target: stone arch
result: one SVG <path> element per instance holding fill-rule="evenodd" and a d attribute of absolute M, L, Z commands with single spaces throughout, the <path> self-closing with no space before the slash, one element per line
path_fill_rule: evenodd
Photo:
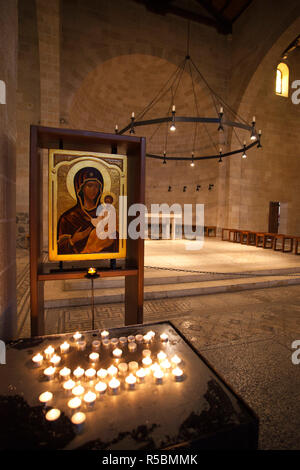
<path fill-rule="evenodd" d="M 293 105 L 291 100 L 275 94 L 275 72 L 284 50 L 299 33 L 300 25 L 300 18 L 297 18 L 275 42 L 261 61 L 243 94 L 237 111 L 249 121 L 255 113 L 257 120 L 257 128 L 263 131 L 262 143 L 263 149 L 253 149 L 246 160 L 237 159 L 229 162 L 227 192 L 226 196 L 227 204 L 227 223 L 232 226 L 264 231 L 268 231 L 268 214 L 270 201 L 281 201 L 289 208 L 289 214 L 285 214 L 285 231 L 295 235 L 300 234 L 300 224 L 297 220 L 300 213 L 298 186 L 294 176 L 299 173 L 300 167 L 298 150 L 300 143 L 297 121 L 299 117 L 297 106 Z M 300 73 L 300 67 L 295 70 L 296 62 L 292 65 L 290 56 L 287 60 L 290 70 L 292 82 L 294 76 Z M 294 142 L 293 146 L 290 145 L 290 140 Z M 230 145 L 234 145 L 233 137 Z M 299 145 L 294 143 L 298 141 Z"/>
<path fill-rule="evenodd" d="M 107 132 L 114 132 L 116 123 L 121 128 L 129 123 L 131 114 L 134 110 L 136 115 L 151 101 L 177 67 L 174 63 L 155 55 L 134 53 L 119 55 L 100 64 L 85 77 L 70 104 L 66 118 L 66 127 Z M 215 184 L 218 177 L 219 166 L 216 160 L 207 160 L 195 163 L 195 168 L 191 168 L 189 162 L 169 162 L 166 166 L 157 160 L 147 159 L 146 179 L 146 204 L 162 202 L 162 199 L 170 204 L 179 200 L 185 202 L 207 202 L 206 223 L 214 224 L 216 219 L 215 213 L 217 204 L 217 191 L 213 192 L 198 193 L 195 189 L 200 177 L 204 189 L 210 182 Z M 168 155 L 178 155 L 187 156 L 186 148 L 192 148 L 194 125 L 181 123 L 176 125 L 176 132 L 168 137 Z M 184 72 L 175 102 L 176 108 L 180 115 L 187 115 L 196 114 L 190 76 L 187 72 Z M 151 139 L 157 127 L 145 127 L 136 129 L 136 133 L 146 137 L 147 152 L 162 154 L 164 148 L 166 132 L 166 125 L 162 125 L 155 134 L 155 138 Z M 201 114 L 212 117 L 216 114 L 213 102 L 203 83 L 198 80 L 195 86 L 198 99 L 201 104 Z M 204 128 L 200 126 L 198 130 L 198 137 L 194 155 L 197 156 L 197 150 L 209 154 L 216 152 Z M 145 116 L 149 119 L 160 116 L 165 116 L 171 102 L 169 93 Z M 216 142 L 218 138 L 217 124 L 214 129 L 210 128 L 210 133 Z M 188 187 L 188 191 L 183 194 L 182 188 L 185 183 Z M 166 191 L 170 183 L 173 189 L 171 193 Z"/>

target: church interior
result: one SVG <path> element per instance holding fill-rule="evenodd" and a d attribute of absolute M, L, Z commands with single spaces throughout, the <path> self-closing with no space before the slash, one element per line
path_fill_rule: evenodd
<path fill-rule="evenodd" d="M 22 407 L 25 418 L 27 406 L 35 407 L 36 425 L 48 446 L 49 432 L 56 435 L 48 448 L 113 449 L 184 449 L 196 441 L 199 448 L 239 448 L 267 450 L 300 450 L 300 185 L 300 5 L 298 0 L 158 0 L 0 0 L 0 341 L 6 344 L 6 361 L 0 359 L 0 414 L 17 408 L 16 401 L 30 396 Z M 97 203 L 114 202 L 124 194 L 130 203 L 143 203 L 147 212 L 145 240 L 127 240 L 123 246 L 118 226 L 118 238 L 112 246 L 91 237 L 89 225 L 99 217 Z M 66 410 L 56 389 L 63 378 L 44 373 L 42 363 L 57 370 L 61 359 L 69 382 L 67 354 L 60 345 L 68 340 L 79 369 L 79 355 L 112 356 L 118 374 L 109 380 L 98 370 L 98 389 L 72 376 L 74 388 L 89 388 L 87 393 L 72 398 L 85 404 Z M 201 245 L 197 250 L 183 229 L 183 215 L 150 223 L 150 217 L 160 205 L 201 208 L 202 214 Z M 109 407 L 124 396 L 130 411 L 138 392 L 153 414 L 153 421 L 142 412 L 135 424 L 147 428 L 144 436 L 138 439 L 124 418 L 110 422 Z M 164 386 L 180 426 L 167 420 L 166 429 L 159 423 Z M 0 449 L 21 448 L 11 440 L 15 429 L 2 418 L 0 426 Z M 166 361 L 151 374 L 147 369 L 159 347 L 163 356 L 170 349 L 170 373 Z M 19 430 L 23 448 L 40 448 L 41 444 L 35 432 L 26 440 Z M 125 356 L 130 350 L 143 353 L 138 372 Z M 95 419 L 102 406 L 110 428 L 98 430 Z M 193 230 L 198 223 L 194 212 L 188 226 Z M 75 217 L 83 217 L 71 234 L 70 228 Z M 119 335 L 113 351 L 106 342 Z M 89 200 L 88 182 L 97 188 Z M 46 411 L 47 428 L 38 426 Z M 148 397 L 153 386 L 157 406 Z M 34 375 L 37 379 L 32 392 L 28 384 Z M 56 354 L 46 352 L 56 340 Z M 132 372 L 125 380 L 121 365 Z M 39 392 L 52 395 L 43 401 Z M 89 372 L 101 367 L 93 362 Z M 184 402 L 184 386 L 190 404 Z M 198 404 L 194 389 L 202 396 Z M 45 355 L 36 363 L 38 353 Z"/>

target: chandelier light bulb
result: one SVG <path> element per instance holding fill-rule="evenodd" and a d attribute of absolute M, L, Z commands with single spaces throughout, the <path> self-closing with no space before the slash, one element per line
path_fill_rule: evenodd
<path fill-rule="evenodd" d="M 246 143 L 245 140 L 243 146 L 244 144 L 244 150 L 242 156 L 242 158 L 245 158 L 243 159 L 247 158 L 246 151 Z"/>
<path fill-rule="evenodd" d="M 253 116 L 252 127 L 251 131 L 250 140 L 253 141 L 257 139 L 256 133 L 255 130 L 255 116 Z"/>
<path fill-rule="evenodd" d="M 195 166 L 194 159 L 194 151 L 192 154 L 192 160 L 190 164 L 191 167 L 194 167 Z"/>
<path fill-rule="evenodd" d="M 170 127 L 170 131 L 174 132 L 176 129 L 175 125 L 173 122 Z"/>

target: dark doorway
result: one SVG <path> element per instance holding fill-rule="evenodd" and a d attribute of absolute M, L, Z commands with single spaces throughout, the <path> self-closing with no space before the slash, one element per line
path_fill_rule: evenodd
<path fill-rule="evenodd" d="M 280 218 L 280 202 L 270 202 L 269 209 L 269 225 L 268 229 L 269 233 L 278 233 L 279 222 Z"/>

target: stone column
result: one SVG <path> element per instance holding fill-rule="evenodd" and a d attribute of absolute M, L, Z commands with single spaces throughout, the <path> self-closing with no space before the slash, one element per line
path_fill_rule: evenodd
<path fill-rule="evenodd" d="M 0 109 L 0 339 L 6 341 L 15 337 L 17 332 L 16 285 L 16 158 L 16 100 L 17 78 L 17 57 L 18 23 L 17 0 L 0 0 L 0 80 L 4 81 L 6 92 L 6 98 L 1 100 Z"/>
<path fill-rule="evenodd" d="M 60 28 L 60 0 L 36 0 L 37 12 L 38 36 L 40 68 L 40 107 L 41 125 L 45 126 L 56 127 L 60 127 Z M 48 161 L 45 149 L 43 156 L 43 205 L 44 209 L 43 214 L 43 231 L 44 235 L 43 244 L 45 250 L 47 250 L 48 244 Z"/>

